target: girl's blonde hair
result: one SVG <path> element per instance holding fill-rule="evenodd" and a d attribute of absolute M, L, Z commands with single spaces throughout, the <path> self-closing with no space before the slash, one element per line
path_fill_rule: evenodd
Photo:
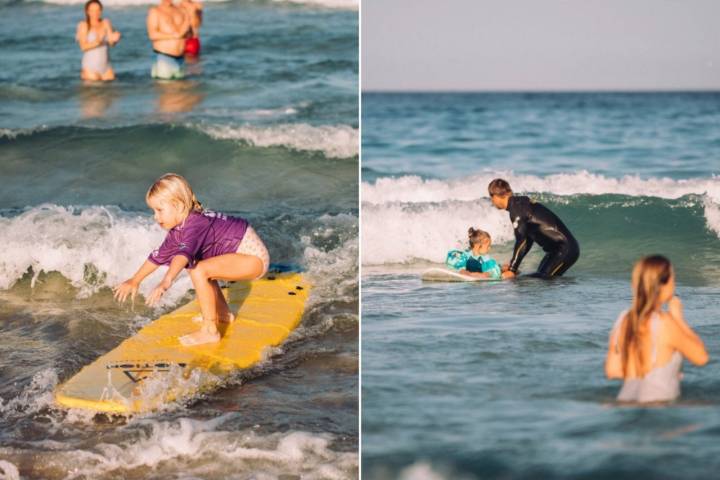
<path fill-rule="evenodd" d="M 632 346 L 637 366 L 638 374 L 645 372 L 645 365 L 639 341 L 639 332 L 642 324 L 657 306 L 660 293 L 663 286 L 668 283 L 672 275 L 672 265 L 666 257 L 659 255 L 654 255 L 641 258 L 635 265 L 632 274 L 632 281 L 633 301 L 625 320 L 622 353 L 622 361 L 624 376 L 628 375 L 627 368 L 631 348 Z"/>
<path fill-rule="evenodd" d="M 469 246 L 472 250 L 473 244 L 478 243 L 483 244 L 487 242 L 491 242 L 491 238 L 489 233 L 485 231 L 471 227 L 470 227 L 468 231 L 468 236 Z"/>
<path fill-rule="evenodd" d="M 202 212 L 203 210 L 202 204 L 198 201 L 189 184 L 185 178 L 172 172 L 159 177 L 148 190 L 146 194 L 146 202 L 153 198 L 167 202 L 178 201 L 184 208 L 184 212 L 186 215 L 193 211 Z"/>

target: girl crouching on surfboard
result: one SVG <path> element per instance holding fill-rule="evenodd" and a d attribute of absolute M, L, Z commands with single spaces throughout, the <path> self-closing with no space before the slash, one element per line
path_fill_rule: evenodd
<path fill-rule="evenodd" d="M 162 176 L 151 186 L 146 195 L 146 202 L 154 213 L 154 218 L 168 233 L 160 247 L 152 252 L 133 277 L 114 288 L 114 297 L 122 303 L 129 296 L 134 299 L 141 282 L 161 265 L 169 267 L 163 279 L 153 290 L 146 300 L 146 305 L 155 305 L 184 268 L 188 269 L 202 313 L 202 326 L 197 332 L 180 337 L 180 344 L 190 346 L 216 342 L 220 340 L 218 322 L 232 322 L 233 316 L 225 300 L 217 280 L 251 280 L 260 278 L 267 272 L 269 265 L 269 254 L 261 239 L 245 219 L 205 210 L 197 200 L 189 184 L 182 176 L 170 173 Z"/>
<path fill-rule="evenodd" d="M 675 284 L 674 273 L 669 260 L 659 254 L 640 259 L 635 265 L 632 274 L 633 301 L 630 308 L 620 314 L 610 334 L 605 370 L 608 378 L 621 378 L 625 381 L 618 397 L 619 402 L 660 402 L 671 401 L 679 397 L 682 360 L 683 356 L 696 365 L 705 365 L 709 358 L 702 341 L 684 320 L 681 300 L 674 294 Z M 662 308 L 666 303 L 669 308 L 666 312 Z"/>
<path fill-rule="evenodd" d="M 468 231 L 468 235 L 469 249 L 465 251 L 454 250 L 449 252 L 445 263 L 450 267 L 459 271 L 458 273 L 474 277 L 496 279 L 501 279 L 501 269 L 497 262 L 488 254 L 491 246 L 491 237 L 488 232 L 470 227 Z"/>

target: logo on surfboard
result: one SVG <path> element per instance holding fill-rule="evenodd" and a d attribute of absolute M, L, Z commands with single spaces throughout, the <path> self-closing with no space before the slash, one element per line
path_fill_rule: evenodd
<path fill-rule="evenodd" d="M 146 362 L 119 361 L 118 362 L 106 364 L 106 370 L 119 369 L 134 383 L 138 383 L 148 377 L 150 373 L 159 372 L 168 373 L 173 364 L 183 368 L 188 365 L 185 363 L 178 363 L 166 361 Z"/>

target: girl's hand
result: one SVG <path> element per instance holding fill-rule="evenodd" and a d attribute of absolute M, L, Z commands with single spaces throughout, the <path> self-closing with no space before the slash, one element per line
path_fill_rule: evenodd
<path fill-rule="evenodd" d="M 682 321 L 683 317 L 682 302 L 678 296 L 673 296 L 668 302 L 668 308 L 669 312 L 673 318 L 677 321 Z"/>
<path fill-rule="evenodd" d="M 121 36 L 120 32 L 116 31 L 110 34 L 109 43 L 113 45 L 118 43 L 121 37 Z"/>
<path fill-rule="evenodd" d="M 114 294 L 114 299 L 122 303 L 130 296 L 133 303 L 138 290 L 139 284 L 131 279 L 130 279 L 117 286 L 113 288 Z"/>
<path fill-rule="evenodd" d="M 161 298 L 167 289 L 161 282 L 153 290 L 147 298 L 145 303 L 149 306 L 155 305 Z"/>

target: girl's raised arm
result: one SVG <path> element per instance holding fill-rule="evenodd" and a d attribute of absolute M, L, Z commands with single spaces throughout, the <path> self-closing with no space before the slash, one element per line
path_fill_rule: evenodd
<path fill-rule="evenodd" d="M 668 302 L 669 314 L 672 319 L 670 341 L 672 346 L 676 349 L 691 362 L 696 365 L 705 365 L 708 361 L 709 357 L 704 345 L 704 343 L 685 321 L 682 309 L 682 304 L 679 298 L 675 296 Z"/>
<path fill-rule="evenodd" d="M 109 19 L 104 19 L 106 29 L 106 33 L 109 45 L 113 46 L 119 42 L 121 35 L 119 31 L 113 29 L 112 24 Z"/>

